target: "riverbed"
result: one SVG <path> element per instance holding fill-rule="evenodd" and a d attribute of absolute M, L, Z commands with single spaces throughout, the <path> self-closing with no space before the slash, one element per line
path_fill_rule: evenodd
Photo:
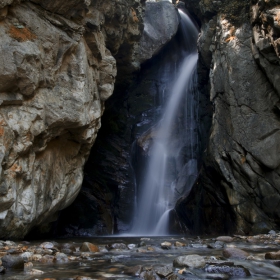
<path fill-rule="evenodd" d="M 0 274 L 0 279 L 45 280 L 56 280 L 129 279 L 173 279 L 276 279 L 280 279 L 280 253 L 276 253 L 280 250 L 280 234 L 273 233 L 253 236 L 190 237 L 182 236 L 154 237 L 107 237 L 72 239 L 42 240 L 29 242 L 23 241 L 19 242 L 5 241 L 0 241 L 0 252 L 4 266 L 5 255 L 13 257 L 23 256 L 24 267 L 18 268 L 6 268 L 5 273 Z M 180 264 L 181 259 L 186 261 Z M 179 255 L 184 258 L 178 259 Z"/>

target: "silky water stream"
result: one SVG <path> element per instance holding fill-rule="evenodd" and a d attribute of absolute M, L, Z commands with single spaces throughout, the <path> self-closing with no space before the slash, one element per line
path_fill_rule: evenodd
<path fill-rule="evenodd" d="M 181 21 L 179 28 L 181 35 L 180 49 L 176 50 L 179 60 L 179 64 L 174 67 L 175 71 L 169 75 L 168 79 L 162 82 L 166 85 L 162 87 L 162 115 L 160 120 L 150 128 L 148 133 L 152 134 L 152 143 L 149 149 L 149 158 L 146 163 L 145 170 L 142 181 L 138 185 L 138 194 L 134 225 L 130 234 L 141 235 L 168 235 L 169 212 L 175 205 L 177 199 L 181 196 L 186 194 L 191 188 L 196 178 L 197 172 L 197 148 L 198 144 L 197 127 L 197 103 L 196 76 L 196 69 L 198 56 L 196 42 L 197 42 L 198 32 L 191 20 L 186 14 L 180 11 Z M 167 63 L 158 72 L 163 73 L 169 70 L 172 66 Z M 166 88 L 171 88 L 170 92 L 166 92 Z"/>

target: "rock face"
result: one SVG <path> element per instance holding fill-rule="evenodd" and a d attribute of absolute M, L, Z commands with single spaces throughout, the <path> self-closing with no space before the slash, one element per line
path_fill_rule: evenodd
<path fill-rule="evenodd" d="M 163 85 L 162 79 L 168 79 L 169 73 L 176 71 L 171 67 L 170 72 L 163 73 L 165 76 L 159 79 L 158 75 L 159 69 L 163 69 L 165 63 L 179 64 L 177 54 L 174 50 L 180 43 L 180 36 L 174 36 L 178 26 L 172 26 L 174 40 L 162 48 L 160 52 L 155 55 L 154 51 L 158 51 L 169 38 L 170 34 L 163 41 L 159 40 L 155 41 L 155 48 L 148 54 L 153 55 L 152 59 L 143 64 L 139 73 L 128 90 L 124 88 L 122 75 L 118 75 L 116 87 L 113 95 L 106 103 L 106 109 L 102 119 L 102 126 L 85 167 L 85 177 L 81 191 L 76 200 L 71 206 L 63 211 L 55 228 L 57 235 L 85 235 L 108 234 L 128 231 L 131 226 L 135 203 L 135 177 L 139 178 L 140 174 L 135 174 L 131 166 L 138 154 L 134 149 L 132 157 L 131 152 L 136 146 L 132 144 L 136 138 L 149 128 L 151 121 L 160 110 L 159 103 Z M 163 14 L 171 14 L 173 19 L 162 21 L 161 28 L 153 29 L 157 32 L 168 30 L 169 22 L 178 23 L 178 13 L 172 4 L 167 2 L 146 2 L 144 29 L 151 28 L 153 11 L 157 11 L 155 18 L 161 19 Z M 136 63 L 140 53 L 146 54 L 146 51 L 142 50 L 141 43 L 135 49 Z M 158 32 L 155 38 L 160 38 Z"/>
<path fill-rule="evenodd" d="M 186 1 L 187 6 L 200 17 L 202 26 L 199 45 L 202 67 L 210 69 L 209 82 L 211 89 L 210 93 L 214 111 L 211 134 L 200 181 L 189 197 L 177 204 L 177 210 L 186 222 L 187 226 L 195 231 L 212 232 L 225 232 L 230 231 L 238 233 L 267 232 L 273 227 L 280 226 L 279 196 L 280 176 L 280 162 L 279 79 L 280 63 L 279 48 L 280 23 L 279 18 L 279 1 L 243 1 L 197 1 Z"/>
<path fill-rule="evenodd" d="M 144 19 L 144 30 L 139 45 L 140 48 L 138 58 L 139 62 L 141 63 L 151 58 L 154 54 L 158 53 L 161 48 L 173 37 L 176 32 L 178 28 L 179 22 L 179 15 L 174 5 L 167 1 L 161 2 L 146 2 L 146 11 Z"/>
<path fill-rule="evenodd" d="M 92 1 L 88 0 L 56 1 L 46 1 L 36 0 L 28 2 L 8 1 L 0 1 L 0 40 L 0 153 L 1 168 L 0 197 L 0 237 L 21 238 L 33 227 L 46 225 L 55 218 L 57 212 L 70 204 L 78 194 L 83 180 L 83 166 L 93 144 L 101 124 L 100 119 L 104 109 L 104 102 L 113 92 L 116 73 L 116 58 L 125 51 L 127 64 L 133 60 L 133 49 L 141 35 L 141 4 L 139 0 L 121 1 Z"/>

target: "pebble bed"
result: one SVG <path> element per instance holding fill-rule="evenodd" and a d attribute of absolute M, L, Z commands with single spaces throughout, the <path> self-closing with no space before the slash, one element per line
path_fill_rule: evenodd
<path fill-rule="evenodd" d="M 133 279 L 158 280 L 163 279 L 173 280 L 186 279 L 280 279 L 280 233 L 271 230 L 270 233 L 253 236 L 222 236 L 209 238 L 177 236 L 169 237 L 124 237 L 120 236 L 85 239 L 46 241 L 23 241 L 19 242 L 9 241 L 0 241 L 0 279 L 19 280 L 54 280 Z"/>

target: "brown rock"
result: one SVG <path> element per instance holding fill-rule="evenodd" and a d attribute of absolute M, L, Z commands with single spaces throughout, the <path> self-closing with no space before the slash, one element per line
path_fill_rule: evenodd
<path fill-rule="evenodd" d="M 142 266 L 140 265 L 136 265 L 138 266 L 128 267 L 126 268 L 125 273 L 129 275 L 135 276 L 139 276 L 142 271 Z"/>
<path fill-rule="evenodd" d="M 54 256 L 50 255 L 44 255 L 39 261 L 42 263 L 52 263 L 54 260 Z"/>
<path fill-rule="evenodd" d="M 177 247 L 185 247 L 186 245 L 187 244 L 183 243 L 176 241 L 174 245 Z"/>
<path fill-rule="evenodd" d="M 87 242 L 84 242 L 81 247 L 80 250 L 82 252 L 99 252 L 99 248 L 95 245 L 91 243 Z"/>
<path fill-rule="evenodd" d="M 276 252 L 269 252 L 265 254 L 265 259 L 276 260 L 280 260 L 280 250 Z"/>
<path fill-rule="evenodd" d="M 233 241 L 235 239 L 233 237 L 229 236 L 220 236 L 216 238 L 217 241 L 228 242 L 228 243 Z"/>

